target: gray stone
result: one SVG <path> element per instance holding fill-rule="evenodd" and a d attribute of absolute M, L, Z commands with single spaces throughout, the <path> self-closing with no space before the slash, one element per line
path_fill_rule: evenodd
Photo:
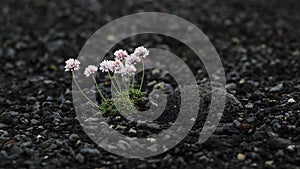
<path fill-rule="evenodd" d="M 271 138 L 268 143 L 269 144 L 271 148 L 279 149 L 280 148 L 285 148 L 293 143 L 290 141 L 290 140 L 282 138 L 276 137 L 278 138 Z"/>
<path fill-rule="evenodd" d="M 92 148 L 83 148 L 80 152 L 83 154 L 100 155 L 100 151 L 98 149 Z"/>
<path fill-rule="evenodd" d="M 227 89 L 225 90 L 236 90 L 237 87 L 235 83 L 228 83 L 230 84 L 226 84 L 225 88 Z"/>
<path fill-rule="evenodd" d="M 39 121 L 35 119 L 31 119 L 31 122 L 30 120 L 31 124 L 35 125 L 39 123 L 41 121 Z"/>
<path fill-rule="evenodd" d="M 283 88 L 283 84 L 281 83 L 277 85 L 271 88 L 270 87 L 270 92 L 277 92 L 281 90 Z"/>
<path fill-rule="evenodd" d="M 70 140 L 73 141 L 79 140 L 81 138 L 76 134 L 71 134 L 69 137 Z"/>
<path fill-rule="evenodd" d="M 76 158 L 76 160 L 80 163 L 84 163 L 84 159 L 85 160 L 83 155 L 79 153 L 78 153 L 75 158 Z"/>
<path fill-rule="evenodd" d="M 12 116 L 17 116 L 18 114 L 18 112 L 13 111 L 9 111 L 8 114 Z"/>
<path fill-rule="evenodd" d="M 249 103 L 245 105 L 245 108 L 252 109 L 254 107 L 252 103 Z"/>

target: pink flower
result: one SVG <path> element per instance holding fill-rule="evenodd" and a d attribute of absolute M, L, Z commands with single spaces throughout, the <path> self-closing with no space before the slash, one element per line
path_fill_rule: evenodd
<path fill-rule="evenodd" d="M 141 60 L 141 58 L 134 54 L 132 54 L 126 58 L 125 61 L 125 62 L 127 65 L 136 64 L 136 62 L 140 62 Z"/>
<path fill-rule="evenodd" d="M 76 59 L 71 58 L 66 61 L 65 62 L 66 66 L 65 64 L 65 71 L 75 70 L 79 70 L 80 68 L 80 62 Z"/>
<path fill-rule="evenodd" d="M 122 76 L 126 75 L 130 76 L 134 75 L 134 74 L 136 71 L 136 69 L 134 65 L 126 65 L 122 67 L 119 73 L 121 73 Z"/>
<path fill-rule="evenodd" d="M 123 63 L 119 60 L 115 60 L 113 66 L 113 72 L 118 73 L 116 72 L 120 71 L 123 66 Z"/>
<path fill-rule="evenodd" d="M 85 69 L 84 74 L 87 78 L 88 77 L 93 74 L 97 72 L 98 68 L 94 65 L 90 65 Z"/>
<path fill-rule="evenodd" d="M 114 71 L 114 61 L 111 61 L 105 60 L 101 62 L 100 65 L 100 70 L 103 72 Z"/>
<path fill-rule="evenodd" d="M 137 48 L 136 48 L 133 54 L 134 55 L 135 55 L 141 58 L 144 57 L 142 58 L 147 58 L 145 57 L 149 55 L 149 50 L 142 46 L 141 46 Z"/>
<path fill-rule="evenodd" d="M 125 50 L 120 50 L 122 49 L 115 51 L 114 54 L 115 55 L 117 60 L 121 60 L 125 59 L 128 55 L 127 51 Z"/>

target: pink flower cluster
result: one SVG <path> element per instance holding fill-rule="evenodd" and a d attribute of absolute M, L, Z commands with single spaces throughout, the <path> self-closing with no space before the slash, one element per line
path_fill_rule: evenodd
<path fill-rule="evenodd" d="M 126 50 L 118 50 L 114 53 L 115 57 L 115 59 L 116 60 L 112 61 L 105 60 L 100 63 L 100 69 L 102 72 L 106 72 L 110 71 L 115 73 L 117 74 L 121 74 L 122 76 L 126 75 L 131 76 L 136 72 L 136 69 L 134 65 L 138 62 L 141 62 L 142 59 L 149 55 L 149 49 L 148 51 L 145 47 L 141 46 L 141 47 L 136 48 L 134 52 L 130 55 L 129 56 Z"/>
<path fill-rule="evenodd" d="M 127 51 L 125 50 L 120 50 L 122 49 L 115 51 L 114 54 L 115 55 L 117 60 L 121 60 L 125 59 L 128 55 Z"/>
<path fill-rule="evenodd" d="M 148 51 L 145 47 L 141 46 L 137 48 L 136 48 L 134 52 L 134 56 L 135 55 L 141 58 L 146 58 L 147 55 L 148 57 L 149 53 L 149 49 Z"/>
<path fill-rule="evenodd" d="M 80 62 L 76 59 L 71 58 L 69 59 L 64 63 L 66 64 L 65 67 L 65 71 L 79 70 L 80 68 Z"/>
<path fill-rule="evenodd" d="M 99 69 L 103 72 L 109 72 L 109 71 L 117 74 L 121 74 L 123 76 L 127 75 L 130 76 L 134 75 L 136 71 L 136 67 L 134 66 L 137 62 L 141 62 L 142 59 L 147 57 L 149 54 L 149 50 L 142 46 L 141 46 L 137 48 L 133 51 L 135 52 L 129 55 L 128 54 L 126 50 L 121 50 L 121 49 L 114 52 L 115 60 L 113 61 L 105 60 L 100 63 L 100 65 Z M 79 70 L 80 68 L 80 63 L 77 59 L 70 58 L 64 63 L 66 63 L 65 67 L 65 71 L 70 71 Z M 90 65 L 85 69 L 84 74 L 87 78 L 88 77 L 96 73 L 98 69 L 98 67 L 94 65 Z"/>
<path fill-rule="evenodd" d="M 98 68 L 99 67 L 92 65 L 90 65 L 85 69 L 84 74 L 87 78 L 88 77 L 93 74 L 97 72 Z"/>

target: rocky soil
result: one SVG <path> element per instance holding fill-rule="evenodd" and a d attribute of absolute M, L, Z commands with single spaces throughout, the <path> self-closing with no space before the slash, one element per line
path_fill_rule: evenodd
<path fill-rule="evenodd" d="M 277 0 L 271 1 L 206 0 L 200 1 L 167 0 L 162 2 L 145 0 L 137 1 L 132 0 L 100 1 L 95 0 L 53 1 L 40 0 L 22 1 L 5 0 L 0 2 L 0 34 L 0 61 L 0 168 L 165 168 L 275 168 L 300 168 L 300 69 L 299 11 L 300 3 L 295 0 L 281 1 Z M 145 11 L 165 12 L 179 16 L 198 26 L 208 37 L 220 55 L 226 73 L 228 98 L 225 110 L 220 123 L 213 135 L 204 144 L 198 144 L 197 141 L 203 122 L 197 118 L 195 127 L 182 142 L 172 149 L 158 156 L 142 159 L 127 159 L 108 152 L 98 147 L 86 134 L 77 120 L 72 101 L 71 75 L 64 72 L 64 61 L 71 56 L 76 57 L 86 40 L 100 27 L 113 20 L 125 15 Z M 163 74 L 157 82 L 153 80 L 157 71 L 150 70 L 148 74 L 146 92 L 162 81 L 165 85 L 164 90 L 172 100 L 160 120 L 166 123 L 153 123 L 142 126 L 124 121 L 118 116 L 111 117 L 108 122 L 116 129 L 134 136 L 142 136 L 168 128 L 175 116 L 176 110 L 171 108 L 176 102 L 176 85 L 168 75 Z M 185 46 L 176 40 L 159 35 L 140 35 L 120 42 L 115 48 L 122 48 L 132 50 L 139 45 L 167 49 L 179 55 L 192 69 L 200 86 L 208 84 L 209 80 L 200 60 L 196 60 L 193 53 Z M 209 95 L 205 94 L 204 98 L 209 99 Z M 200 112 L 199 117 L 206 116 Z"/>

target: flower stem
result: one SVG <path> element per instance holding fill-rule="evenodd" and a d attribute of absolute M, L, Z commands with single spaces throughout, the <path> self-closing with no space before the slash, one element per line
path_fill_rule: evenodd
<path fill-rule="evenodd" d="M 116 87 L 113 81 L 112 76 L 111 76 L 109 71 L 108 70 L 109 79 L 110 79 L 112 84 L 114 88 L 117 92 L 118 93 L 120 93 Z"/>
<path fill-rule="evenodd" d="M 129 90 L 131 86 L 131 80 L 129 75 L 128 79 L 128 83 L 127 87 L 128 85 L 127 90 Z"/>
<path fill-rule="evenodd" d="M 128 89 L 128 84 L 126 83 L 128 83 L 126 78 L 122 78 L 124 79 L 124 85 L 125 89 Z"/>
<path fill-rule="evenodd" d="M 114 78 L 115 76 L 115 80 L 120 91 L 122 90 L 120 85 L 119 82 L 119 78 L 116 78 L 119 76 L 115 75 Z"/>
<path fill-rule="evenodd" d="M 134 88 L 135 75 L 133 75 L 132 79 L 132 83 L 131 87 Z"/>
<path fill-rule="evenodd" d="M 141 91 L 144 80 L 145 71 L 144 68 L 144 60 L 142 60 L 142 77 L 140 86 L 139 91 Z"/>
<path fill-rule="evenodd" d="M 72 77 L 77 87 L 81 93 L 90 103 L 99 108 L 99 106 L 91 100 L 89 98 L 89 96 L 88 98 L 84 92 L 83 92 L 75 78 L 75 74 L 73 70 L 72 71 Z"/>
<path fill-rule="evenodd" d="M 92 78 L 96 86 L 98 92 L 101 96 L 104 101 L 106 101 L 105 97 L 104 96 L 99 88 L 98 84 L 94 76 Z"/>

